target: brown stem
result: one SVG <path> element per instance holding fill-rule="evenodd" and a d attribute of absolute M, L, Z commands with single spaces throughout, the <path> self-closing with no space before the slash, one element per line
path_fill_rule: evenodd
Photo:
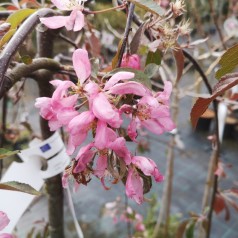
<path fill-rule="evenodd" d="M 131 25 L 133 20 L 134 10 L 135 6 L 132 2 L 129 7 L 129 10 L 127 19 L 126 26 L 123 39 L 119 54 L 118 61 L 116 66 L 118 69 L 121 65 L 122 60 L 124 52 L 126 48 L 126 46 L 128 39 L 129 34 L 131 29 Z"/>
<path fill-rule="evenodd" d="M 57 71 L 61 69 L 61 65 L 58 62 L 48 58 L 37 58 L 39 59 L 34 59 L 31 64 L 27 65 L 22 63 L 17 65 L 10 71 L 5 74 L 4 79 L 4 83 L 1 91 L 0 92 L 0 99 L 4 96 L 7 91 L 18 81 L 22 79 L 20 78 L 26 77 L 30 75 L 36 71 L 40 69 L 47 69 L 53 71 Z"/>
<path fill-rule="evenodd" d="M 169 237 L 170 214 L 170 210 L 172 197 L 173 184 L 174 164 L 174 151 L 176 144 L 175 140 L 175 136 L 173 135 L 170 141 L 168 149 L 167 160 L 167 164 L 165 178 L 165 182 L 162 195 L 161 209 L 159 213 L 158 219 L 153 232 L 152 238 L 156 238 L 159 237 L 159 233 L 163 222 L 164 220 L 164 225 L 162 230 L 163 234 L 163 237 Z M 174 94 L 173 101 L 172 103 L 174 107 L 173 116 L 173 121 L 177 124 L 178 119 L 179 107 L 178 108 L 179 100 L 179 96 L 178 92 L 177 83 L 176 83 L 173 88 Z"/>
<path fill-rule="evenodd" d="M 5 139 L 6 126 L 7 118 L 7 97 L 6 94 L 3 98 L 2 103 L 2 118 L 1 125 L 0 142 L 0 147 L 1 149 L 4 145 Z M 2 176 L 3 163 L 3 160 L 0 160 L 0 180 Z"/>
<path fill-rule="evenodd" d="M 12 57 L 17 51 L 18 48 L 32 31 L 35 27 L 36 25 L 39 21 L 39 17 L 43 17 L 51 15 L 54 15 L 54 11 L 50 9 L 40 9 L 40 10 L 36 12 L 26 19 L 24 22 L 13 36 L 1 53 L 0 58 L 0 95 L 3 94 L 2 91 L 5 84 L 5 79 L 6 81 L 5 74 L 9 64 Z"/>
<path fill-rule="evenodd" d="M 63 215 L 63 189 L 61 179 L 61 175 L 59 174 L 55 176 L 45 180 L 47 194 L 48 198 L 49 224 L 49 230 L 51 238 L 64 238 Z M 51 30 L 48 30 L 44 32 L 37 32 L 37 51 L 40 57 L 46 57 L 53 58 L 53 49 L 54 35 Z M 40 97 L 52 97 L 53 90 L 52 86 L 49 82 L 52 78 L 52 73 L 47 70 L 42 70 L 38 72 L 37 80 L 38 84 L 40 93 Z M 53 133 L 49 128 L 48 123 L 44 118 L 40 118 L 40 122 L 42 135 L 43 139 L 49 138 Z"/>

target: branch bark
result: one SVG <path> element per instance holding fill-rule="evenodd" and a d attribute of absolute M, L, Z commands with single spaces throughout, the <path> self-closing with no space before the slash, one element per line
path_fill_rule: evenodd
<path fill-rule="evenodd" d="M 52 238 L 64 238 L 63 213 L 63 189 L 61 179 L 61 175 L 59 174 L 55 176 L 45 180 L 47 194 L 48 198 L 49 224 L 50 236 Z M 37 32 L 37 50 L 39 57 L 46 57 L 53 58 L 53 45 L 55 33 L 53 35 L 51 30 L 48 30 L 44 32 Z M 40 70 L 38 73 L 37 80 L 40 92 L 40 97 L 52 97 L 53 90 L 52 86 L 49 82 L 52 78 L 52 73 L 47 70 Z M 41 117 L 40 120 L 41 130 L 43 139 L 49 138 L 53 133 L 49 128 L 47 121 Z"/>
<path fill-rule="evenodd" d="M 32 31 L 35 27 L 39 21 L 39 17 L 43 17 L 52 15 L 56 14 L 54 13 L 56 12 L 50 9 L 41 9 L 33 14 L 24 21 L 24 22 L 19 28 L 5 47 L 1 53 L 0 58 L 0 94 L 1 94 L 6 84 L 5 83 L 6 77 L 5 79 L 5 74 L 9 65 L 10 61 L 13 56 L 17 51 L 19 46 L 23 43 L 26 38 Z"/>

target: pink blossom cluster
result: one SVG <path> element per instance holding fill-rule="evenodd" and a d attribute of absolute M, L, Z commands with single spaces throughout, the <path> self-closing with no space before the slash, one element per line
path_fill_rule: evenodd
<path fill-rule="evenodd" d="M 145 228 L 143 216 L 139 213 L 134 210 L 129 206 L 126 207 L 122 204 L 121 199 L 119 196 L 116 200 L 116 201 L 106 203 L 105 205 L 104 214 L 111 217 L 112 218 L 114 223 L 117 223 L 121 221 L 128 223 L 130 223 L 134 228 L 136 232 L 144 232 L 146 228 Z"/>
<path fill-rule="evenodd" d="M 67 168 L 63 177 L 63 185 L 67 186 L 68 177 L 72 174 L 78 184 L 82 183 L 86 185 L 90 180 L 92 174 L 100 179 L 105 189 L 109 189 L 105 184 L 105 178 L 113 178 L 112 183 L 116 183 L 121 180 L 125 181 L 127 197 L 134 199 L 139 205 L 144 201 L 143 190 L 144 184 L 143 177 L 153 177 L 156 182 L 161 182 L 163 178 L 154 161 L 143 156 L 133 155 L 127 146 L 126 140 L 121 133 L 121 129 L 125 118 L 130 121 L 127 130 L 127 134 L 132 142 L 137 143 L 137 132 L 138 128 L 145 128 L 158 135 L 171 130 L 175 127 L 170 117 L 169 106 L 169 99 L 172 88 L 171 82 L 166 82 L 164 91 L 153 94 L 150 89 L 138 82 L 133 81 L 135 74 L 132 72 L 118 72 L 112 75 L 108 78 L 105 77 L 96 79 L 90 78 L 91 72 L 91 67 L 87 51 L 82 49 L 78 49 L 72 54 L 73 65 L 77 76 L 79 80 L 77 85 L 70 81 L 53 80 L 51 83 L 56 88 L 51 98 L 45 97 L 37 98 L 35 106 L 40 109 L 40 115 L 49 122 L 50 131 L 54 131 L 61 127 L 65 127 L 69 135 L 67 150 L 68 155 L 76 154 L 76 150 L 86 139 L 90 131 L 92 133 L 93 139 L 90 143 L 80 148 L 72 162 L 72 165 Z"/>
<path fill-rule="evenodd" d="M 0 231 L 2 230 L 8 225 L 10 221 L 7 215 L 7 214 L 2 211 L 0 211 Z M 0 238 L 12 238 L 14 237 L 10 234 L 6 233 L 2 233 L 1 235 L 0 233 Z"/>

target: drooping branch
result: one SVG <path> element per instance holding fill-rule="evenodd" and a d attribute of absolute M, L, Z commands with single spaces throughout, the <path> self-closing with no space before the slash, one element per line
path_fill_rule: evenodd
<path fill-rule="evenodd" d="M 21 25 L 17 31 L 13 36 L 1 53 L 0 58 L 0 94 L 1 96 L 3 90 L 2 88 L 6 85 L 4 81 L 6 80 L 5 74 L 8 67 L 11 59 L 17 51 L 19 47 L 24 41 L 28 35 L 32 32 L 36 25 L 39 21 L 39 17 L 43 17 L 53 15 L 57 13 L 51 9 L 40 9 L 40 10 L 36 12 L 26 19 L 24 23 Z"/>
<path fill-rule="evenodd" d="M 34 72 L 40 69 L 47 69 L 54 72 L 54 71 L 58 71 L 63 68 L 62 67 L 58 62 L 48 58 L 37 58 L 39 59 L 34 59 L 32 63 L 28 65 L 22 63 L 16 66 L 10 71 L 6 73 L 3 79 L 4 83 L 0 91 L 0 100 L 4 95 L 17 81 L 21 80 L 22 77 L 26 77 L 31 75 Z"/>

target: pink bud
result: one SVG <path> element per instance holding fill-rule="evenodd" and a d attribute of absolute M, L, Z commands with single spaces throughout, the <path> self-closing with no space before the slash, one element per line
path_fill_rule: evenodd
<path fill-rule="evenodd" d="M 140 69 L 140 59 L 139 55 L 135 54 L 131 55 L 127 54 L 124 54 L 122 59 L 121 66 L 122 67 L 137 69 Z"/>
<path fill-rule="evenodd" d="M 0 212 L 0 230 L 2 230 L 8 225 L 10 221 L 6 213 L 5 213 L 1 211 Z"/>

